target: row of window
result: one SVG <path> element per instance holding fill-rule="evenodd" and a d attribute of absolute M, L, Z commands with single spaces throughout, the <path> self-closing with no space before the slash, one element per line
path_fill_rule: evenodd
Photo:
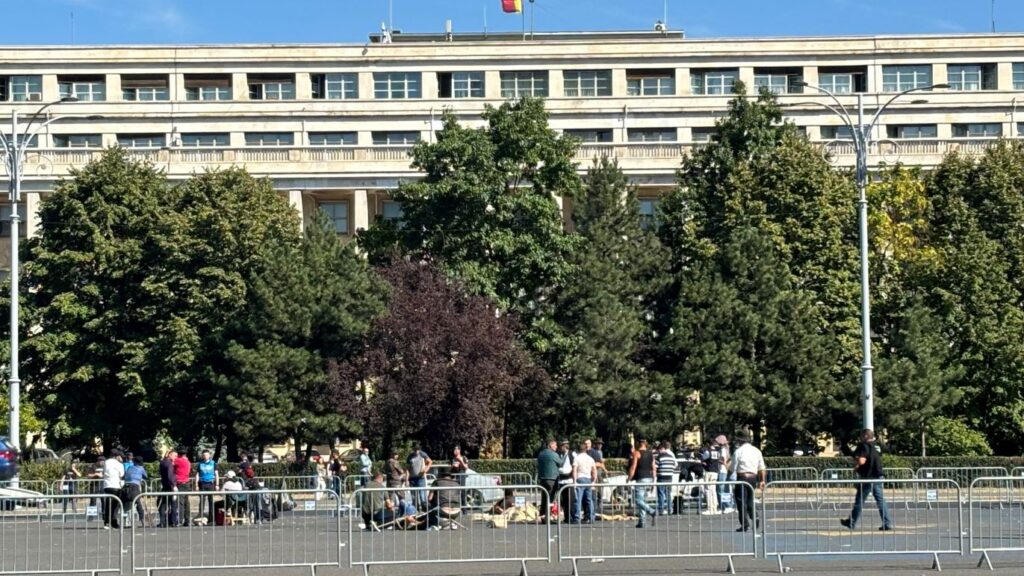
<path fill-rule="evenodd" d="M 422 72 L 373 72 L 373 99 L 418 99 L 423 97 Z M 549 97 L 549 71 L 542 70 L 500 71 L 500 93 L 502 98 Z M 566 70 L 562 72 L 565 97 L 604 97 L 613 95 L 611 69 L 596 70 Z M 963 91 L 994 90 L 998 87 L 997 64 L 947 64 L 947 78 L 951 89 Z M 663 96 L 676 94 L 675 69 L 627 69 L 627 94 L 631 96 Z M 186 101 L 221 101 L 234 99 L 230 74 L 186 74 L 184 78 Z M 927 86 L 933 83 L 933 64 L 912 64 L 908 65 L 886 65 L 882 67 L 882 92 L 894 92 Z M 342 100 L 360 98 L 358 73 L 310 73 L 313 99 Z M 485 94 L 484 72 L 480 71 L 437 72 L 438 98 L 483 98 Z M 818 85 L 835 93 L 867 92 L 868 66 L 818 67 Z M 168 75 L 121 75 L 122 99 L 129 101 L 166 101 L 170 99 Z M 296 100 L 295 73 L 247 75 L 250 100 Z M 739 68 L 691 69 L 690 74 L 690 93 L 698 95 L 729 95 L 739 77 Z M 803 92 L 803 71 L 802 67 L 754 68 L 754 86 L 779 94 Z M 60 97 L 76 97 L 83 101 L 103 101 L 107 99 L 105 75 L 81 76 L 62 75 L 57 77 Z M 42 99 L 42 75 L 12 75 L 0 77 L 0 101 L 38 101 Z M 1012 65 L 1013 89 L 1024 90 L 1024 61 Z"/>
<path fill-rule="evenodd" d="M 627 141 L 633 143 L 672 143 L 680 141 L 678 128 L 665 127 L 661 128 L 627 128 Z M 896 139 L 933 139 L 938 137 L 938 124 L 892 124 L 886 126 L 886 137 Z M 214 148 L 230 146 L 230 133 L 187 133 L 179 135 L 174 145 L 189 148 Z M 244 134 L 246 147 L 295 147 L 295 132 L 248 132 Z M 997 138 L 1003 136 L 1003 125 L 999 123 L 955 123 L 951 125 L 954 138 Z M 321 147 L 356 146 L 357 132 L 308 132 L 309 146 Z M 420 142 L 421 134 L 416 131 L 373 131 L 372 137 L 373 146 L 407 146 Z M 101 134 L 54 134 L 53 145 L 57 148 L 99 148 L 103 146 Z M 118 145 L 128 148 L 162 148 L 168 146 L 166 134 L 118 134 L 117 139 Z M 614 144 L 614 129 L 566 129 L 563 133 L 578 139 L 585 144 Z M 845 126 L 821 126 L 820 137 L 824 140 L 851 139 L 850 129 Z M 690 142 L 706 142 L 712 140 L 716 129 L 712 127 L 692 127 Z M 38 136 L 33 136 L 25 145 L 30 148 L 38 147 Z M 1017 136 L 1024 136 L 1024 122 L 1017 123 Z"/>

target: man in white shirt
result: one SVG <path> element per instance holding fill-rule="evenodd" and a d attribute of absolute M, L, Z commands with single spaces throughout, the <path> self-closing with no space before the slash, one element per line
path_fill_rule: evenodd
<path fill-rule="evenodd" d="M 103 498 L 104 507 L 103 514 L 104 529 L 120 528 L 121 507 L 120 496 L 122 490 L 125 471 L 121 451 L 112 448 L 108 458 L 104 461 L 102 473 L 103 492 L 113 498 Z"/>
<path fill-rule="evenodd" d="M 749 530 L 754 518 L 754 492 L 755 486 L 764 489 L 766 481 L 766 467 L 762 453 L 758 448 L 749 443 L 749 439 L 742 433 L 736 435 L 734 439 L 737 447 L 732 456 L 731 468 L 740 484 L 736 485 L 734 489 L 734 499 L 737 504 L 741 526 L 736 532 L 744 532 Z"/>
<path fill-rule="evenodd" d="M 594 523 L 596 519 L 596 510 L 592 485 L 597 482 L 598 470 L 595 460 L 588 453 L 586 442 L 582 442 L 574 460 L 572 473 L 574 482 L 577 486 L 572 519 L 572 523 L 579 523 L 581 519 L 581 509 L 585 500 L 589 518 L 582 523 Z"/>

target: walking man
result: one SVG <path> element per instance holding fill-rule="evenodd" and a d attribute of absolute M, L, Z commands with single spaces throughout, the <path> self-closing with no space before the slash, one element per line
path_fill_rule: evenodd
<path fill-rule="evenodd" d="M 747 437 L 743 433 L 735 435 L 734 440 L 737 447 L 732 456 L 732 472 L 736 474 L 737 480 L 742 483 L 736 485 L 734 491 L 734 499 L 738 507 L 739 517 L 741 525 L 736 532 L 747 532 L 754 523 L 754 492 L 755 486 L 764 490 L 766 479 L 766 467 L 762 452 L 756 447 L 752 445 Z M 755 528 L 759 526 L 759 521 L 755 524 Z"/>
<path fill-rule="evenodd" d="M 197 465 L 198 472 L 196 479 L 195 488 L 197 491 L 210 492 L 216 491 L 219 484 L 219 473 L 216 467 L 216 462 L 212 460 L 209 450 L 204 450 L 201 454 L 201 458 Z M 214 497 L 212 496 L 200 497 L 199 506 L 199 517 L 204 516 L 204 509 L 207 520 L 207 525 L 213 525 L 214 521 Z"/>
<path fill-rule="evenodd" d="M 145 469 L 143 461 L 141 457 L 133 457 L 132 466 L 126 468 L 124 479 L 124 500 L 130 506 L 133 501 L 135 501 L 135 508 L 140 526 L 144 525 L 144 510 L 141 499 L 135 500 L 138 496 L 142 494 L 142 486 L 148 479 L 148 475 Z"/>
<path fill-rule="evenodd" d="M 882 522 L 881 531 L 889 531 L 894 529 L 883 493 L 883 484 L 884 474 L 880 450 L 876 444 L 874 434 L 871 429 L 864 429 L 861 434 L 860 442 L 853 455 L 855 462 L 854 470 L 859 479 L 872 481 L 857 484 L 854 504 L 849 518 L 841 519 L 840 523 L 851 530 L 855 529 L 861 515 L 863 504 L 870 492 L 875 500 Z"/>
<path fill-rule="evenodd" d="M 655 459 L 653 454 L 648 448 L 648 444 L 646 439 L 641 438 L 632 454 L 628 479 L 635 482 L 634 495 L 634 503 L 637 511 L 638 521 L 636 528 L 644 528 L 646 524 L 646 515 L 650 515 L 652 526 L 656 524 L 656 511 L 647 504 L 646 499 L 649 487 L 654 482 L 655 472 Z"/>
<path fill-rule="evenodd" d="M 555 438 L 548 439 L 547 447 L 542 449 L 537 455 L 537 473 L 538 483 L 544 490 L 546 501 L 542 502 L 541 516 L 546 517 L 550 515 L 553 502 L 557 492 L 559 472 L 563 460 L 556 450 L 558 446 Z"/>
<path fill-rule="evenodd" d="M 103 498 L 103 517 L 104 529 L 120 529 L 120 518 L 122 514 L 122 504 L 119 498 L 123 487 L 124 471 L 121 452 L 116 449 L 111 449 L 108 459 L 104 461 L 102 474 L 103 492 L 113 498 Z"/>
<path fill-rule="evenodd" d="M 179 447 L 176 451 L 176 457 L 174 461 L 173 467 L 175 482 L 175 491 L 181 493 L 186 493 L 177 496 L 177 502 L 178 516 L 182 525 L 187 526 L 191 523 L 191 512 L 190 499 L 187 493 L 191 491 L 193 486 L 190 481 L 191 473 L 191 463 L 187 457 L 185 448 Z"/>
<path fill-rule="evenodd" d="M 581 519 L 581 505 L 587 513 L 587 517 L 582 523 L 591 524 L 596 521 L 596 515 L 593 495 L 595 490 L 591 486 L 596 483 L 598 475 L 596 464 L 593 459 L 588 453 L 586 442 L 582 442 L 573 465 L 573 480 L 576 485 L 575 501 L 572 522 L 579 523 Z"/>
<path fill-rule="evenodd" d="M 160 492 L 169 493 L 176 491 L 176 484 L 174 470 L 174 463 L 178 453 L 173 449 L 169 449 L 164 458 L 159 465 L 159 474 L 161 485 Z M 158 511 L 159 517 L 158 526 L 163 527 L 176 527 L 180 521 L 176 502 L 174 496 L 160 496 L 158 500 Z"/>
<path fill-rule="evenodd" d="M 417 509 L 426 510 L 427 500 L 427 494 L 425 490 L 416 490 L 426 488 L 426 475 L 429 471 L 432 465 L 432 461 L 428 455 L 422 450 L 419 443 L 414 443 L 412 452 L 407 459 L 407 464 L 409 483 L 413 503 Z"/>
<path fill-rule="evenodd" d="M 656 461 L 657 486 L 657 513 L 663 515 L 667 515 L 671 513 L 673 508 L 672 497 L 672 484 L 676 479 L 677 467 L 678 463 L 676 458 L 671 449 L 671 444 L 667 441 L 663 441 L 660 446 Z"/>

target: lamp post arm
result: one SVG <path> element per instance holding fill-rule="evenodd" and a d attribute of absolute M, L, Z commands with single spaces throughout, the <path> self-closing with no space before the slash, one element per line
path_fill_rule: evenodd
<path fill-rule="evenodd" d="M 881 115 L 886 109 L 898 99 L 906 95 L 911 93 L 946 87 L 945 85 L 927 85 L 929 86 L 918 87 L 905 90 L 894 95 L 885 102 L 874 114 L 871 120 L 867 126 L 868 130 L 873 130 Z"/>
<path fill-rule="evenodd" d="M 851 117 L 848 110 L 845 107 L 836 94 L 829 90 L 816 85 L 804 82 L 802 85 L 813 90 L 817 91 L 830 97 L 841 112 L 841 115 L 847 118 Z M 835 113 L 840 114 L 840 111 Z"/>

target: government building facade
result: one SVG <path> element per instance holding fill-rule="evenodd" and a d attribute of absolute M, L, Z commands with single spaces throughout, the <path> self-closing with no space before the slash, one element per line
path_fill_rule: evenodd
<path fill-rule="evenodd" d="M 1024 129 L 1024 117 L 1017 118 L 1018 98 L 1024 104 L 1024 34 L 1000 34 L 724 39 L 687 39 L 679 32 L 537 34 L 526 40 L 520 34 L 380 34 L 363 44 L 299 45 L 51 46 L 0 48 L 0 131 L 9 134 L 11 110 L 18 110 L 21 131 L 42 105 L 70 98 L 47 108 L 32 125 L 53 120 L 31 140 L 23 175 L 22 234 L 35 235 L 39 202 L 71 168 L 82 166 L 106 147 L 120 145 L 179 180 L 204 169 L 240 166 L 269 179 L 307 221 L 315 209 L 324 210 L 341 236 L 350 237 L 379 218 L 400 218 L 402 207 L 388 196 L 401 181 L 418 178 L 407 156 L 413 143 L 432 140 L 444 110 L 451 109 L 465 124 L 480 125 L 484 106 L 527 95 L 545 98 L 553 128 L 583 141 L 577 158 L 583 171 L 595 155 L 613 155 L 638 187 L 643 214 L 652 216 L 659 196 L 672 187 L 682 156 L 711 138 L 715 121 L 726 112 L 734 81 L 741 80 L 751 89 L 766 87 L 779 95 L 787 116 L 841 166 L 853 166 L 854 156 L 843 121 L 820 105 L 834 102 L 807 84 L 830 90 L 852 112 L 860 94 L 869 115 L 899 91 L 947 83 L 947 89 L 919 92 L 899 99 L 881 116 L 870 161 L 931 166 L 953 149 L 980 152 L 1000 137 L 1017 138 Z M 9 205 L 1 209 L 0 268 L 9 268 Z"/>

